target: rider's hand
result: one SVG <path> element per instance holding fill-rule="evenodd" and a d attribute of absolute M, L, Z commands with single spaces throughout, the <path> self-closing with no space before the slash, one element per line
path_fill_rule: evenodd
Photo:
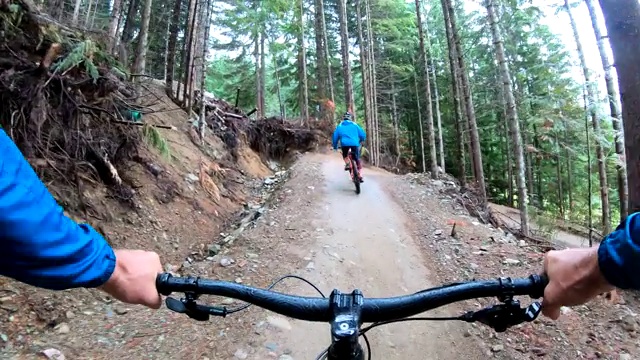
<path fill-rule="evenodd" d="M 591 248 L 580 248 L 557 251 L 550 251 L 545 255 L 544 264 L 545 272 L 549 278 L 549 283 L 545 289 L 544 293 L 542 309 L 543 314 L 554 320 L 559 317 L 561 306 L 573 306 L 583 304 L 600 294 L 614 289 L 604 278 L 600 271 L 598 264 L 598 247 Z"/>
<path fill-rule="evenodd" d="M 110 279 L 100 288 L 117 299 L 126 303 L 135 304 L 140 304 L 157 310 L 161 305 L 161 298 L 156 288 L 155 283 L 157 275 L 163 271 L 158 253 L 140 250 L 115 250 L 116 260 L 116 267 Z"/>

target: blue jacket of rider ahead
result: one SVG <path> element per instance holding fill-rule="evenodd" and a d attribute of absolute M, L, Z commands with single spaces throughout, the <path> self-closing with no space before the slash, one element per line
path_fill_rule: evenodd
<path fill-rule="evenodd" d="M 360 146 L 360 143 L 366 141 L 366 135 L 363 129 L 356 123 L 352 121 L 348 120 L 344 120 L 335 128 L 332 139 L 332 145 L 335 150 L 338 146 L 338 142 L 339 140 L 342 146 Z"/>
<path fill-rule="evenodd" d="M 57 290 L 79 287 L 97 287 L 106 282 L 114 271 L 116 261 L 114 252 L 104 238 L 87 224 L 78 224 L 63 214 L 63 210 L 57 203 L 13 142 L 1 128 L 0 130 L 0 189 L 0 255 L 0 275 L 7 276 L 28 284 L 48 289 Z"/>

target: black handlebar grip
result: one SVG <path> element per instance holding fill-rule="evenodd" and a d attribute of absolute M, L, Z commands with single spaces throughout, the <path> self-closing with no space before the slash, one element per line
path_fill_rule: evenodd
<path fill-rule="evenodd" d="M 531 275 L 530 278 L 532 282 L 531 287 L 532 285 L 532 290 L 530 294 L 531 298 L 539 298 L 543 297 L 545 289 L 549 282 L 548 277 L 546 273 L 543 273 L 539 275 Z"/>
<path fill-rule="evenodd" d="M 169 288 L 168 290 L 169 285 L 169 281 L 172 276 L 171 274 L 167 273 L 159 273 L 156 278 L 156 286 L 158 293 L 159 293 L 166 296 L 170 295 L 172 292 Z"/>

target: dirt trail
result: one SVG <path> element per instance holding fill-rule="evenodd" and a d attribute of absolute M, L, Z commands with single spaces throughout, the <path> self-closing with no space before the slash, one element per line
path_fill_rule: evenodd
<path fill-rule="evenodd" d="M 389 175 L 380 171 L 365 169 L 365 181 L 360 195 L 356 195 L 338 156 L 322 156 L 322 172 L 324 180 L 322 186 L 323 198 L 314 205 L 318 218 L 314 221 L 315 231 L 323 234 L 310 247 L 298 250 L 307 254 L 307 278 L 319 287 L 327 296 L 334 287 L 346 293 L 355 288 L 361 289 L 367 297 L 384 297 L 407 294 L 435 285 L 430 280 L 432 276 L 424 264 L 421 250 L 409 234 L 403 210 L 383 191 L 381 184 Z M 465 357 L 477 358 L 478 350 L 467 340 L 463 340 L 463 332 L 458 323 L 396 323 L 370 331 L 373 359 L 457 359 Z M 295 359 L 314 359 L 331 342 L 328 324 L 292 321 L 288 330 L 270 333 L 267 340 L 284 346 L 290 350 L 289 355 Z M 287 289 L 293 293 L 308 293 L 308 285 L 301 283 Z M 267 349 L 254 358 L 267 358 Z M 278 322 L 271 316 L 271 322 Z"/>

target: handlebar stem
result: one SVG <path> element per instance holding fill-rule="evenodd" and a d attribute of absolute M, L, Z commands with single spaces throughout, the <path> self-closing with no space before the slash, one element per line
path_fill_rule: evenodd
<path fill-rule="evenodd" d="M 329 302 L 332 316 L 331 327 L 332 344 L 328 352 L 328 360 L 341 360 L 346 358 L 357 360 L 364 360 L 364 352 L 359 342 L 359 330 L 362 323 L 361 318 L 362 306 L 364 302 L 364 295 L 360 290 L 356 289 L 350 294 L 342 294 L 339 290 L 334 289 L 331 294 Z"/>

